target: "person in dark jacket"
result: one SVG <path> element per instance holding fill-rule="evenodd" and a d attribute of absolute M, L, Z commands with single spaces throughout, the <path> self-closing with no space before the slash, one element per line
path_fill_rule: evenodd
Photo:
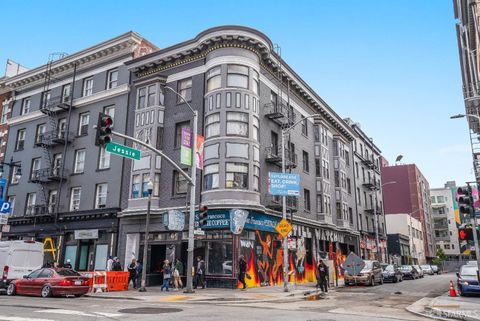
<path fill-rule="evenodd" d="M 122 268 L 119 260 L 118 257 L 115 257 L 114 260 L 112 267 L 112 271 L 122 271 Z"/>
<path fill-rule="evenodd" d="M 138 260 L 137 263 L 136 271 L 137 277 L 137 288 L 140 284 L 141 287 L 141 281 L 143 269 L 143 264 L 141 260 Z"/>
<path fill-rule="evenodd" d="M 170 282 L 172 274 L 172 270 L 170 264 L 168 260 L 165 260 L 164 263 L 162 270 L 163 274 L 163 283 L 161 287 L 161 292 L 165 288 L 168 293 L 169 290 Z"/>
<path fill-rule="evenodd" d="M 133 288 L 136 289 L 137 287 L 137 264 L 136 259 L 132 259 L 131 263 L 128 265 L 127 269 L 129 273 L 129 274 L 128 284 L 129 286 L 131 281 L 133 284 Z"/>
<path fill-rule="evenodd" d="M 239 282 L 241 282 L 243 286 L 243 290 L 245 290 L 247 287 L 245 279 L 246 276 L 247 266 L 245 259 L 243 255 L 240 255 L 239 260 L 239 269 L 238 278 Z"/>
<path fill-rule="evenodd" d="M 195 269 L 195 276 L 194 289 L 195 289 L 200 285 L 201 285 L 203 290 L 205 287 L 204 279 L 205 271 L 205 263 L 201 256 L 198 256 L 197 259 L 197 265 Z"/>
<path fill-rule="evenodd" d="M 327 280 L 329 275 L 328 266 L 324 263 L 322 259 L 320 259 L 318 264 L 317 267 L 317 286 L 319 286 L 322 292 L 328 292 L 328 282 Z"/>
<path fill-rule="evenodd" d="M 71 260 L 69 259 L 67 259 L 66 262 L 63 267 L 67 269 L 72 269 Z"/>

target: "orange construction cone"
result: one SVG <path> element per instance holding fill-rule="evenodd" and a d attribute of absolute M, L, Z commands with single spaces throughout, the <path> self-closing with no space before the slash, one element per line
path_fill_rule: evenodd
<path fill-rule="evenodd" d="M 450 285 L 449 294 L 450 297 L 456 297 L 457 295 L 455 288 L 454 289 L 453 281 L 450 281 Z"/>

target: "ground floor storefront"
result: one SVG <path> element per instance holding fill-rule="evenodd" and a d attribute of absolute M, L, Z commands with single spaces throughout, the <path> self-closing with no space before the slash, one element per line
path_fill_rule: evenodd
<path fill-rule="evenodd" d="M 246 280 L 248 286 L 263 286 L 283 284 L 284 256 L 283 239 L 274 228 L 282 218 L 272 214 L 249 210 L 247 218 L 239 234 L 232 232 L 235 219 L 232 213 L 233 209 L 217 209 L 208 211 L 206 225 L 203 229 L 205 235 L 195 235 L 194 258 L 201 256 L 205 262 L 206 270 L 205 279 L 208 287 L 222 287 L 235 288 L 239 286 L 237 278 L 239 256 L 243 255 L 247 262 L 247 272 L 250 278 Z M 289 282 L 315 282 L 317 261 L 322 257 L 331 267 L 333 283 L 343 276 L 343 262 L 349 253 L 359 251 L 359 238 L 354 232 L 319 226 L 309 222 L 302 222 L 300 218 L 292 223 L 293 230 L 287 239 L 288 248 Z M 184 280 L 186 276 L 188 231 L 186 226 L 183 231 L 168 231 L 163 222 L 162 214 L 151 214 L 149 227 L 148 258 L 146 267 L 148 284 L 153 285 L 162 283 L 162 263 L 167 259 L 171 262 L 175 259 L 180 260 L 184 268 L 181 272 Z M 143 254 L 145 223 L 144 214 L 121 216 L 119 224 L 119 245 L 118 252 L 123 264 L 128 264 L 132 258 L 143 260 Z"/>
<path fill-rule="evenodd" d="M 388 262 L 387 240 L 384 236 L 379 237 L 379 248 L 377 251 L 376 240 L 375 236 L 368 234 L 363 234 L 360 239 L 360 253 L 362 258 L 366 260 L 377 260 L 384 264 Z"/>
<path fill-rule="evenodd" d="M 118 225 L 118 221 L 115 216 L 104 212 L 103 217 L 93 217 L 89 219 L 86 218 L 78 220 L 60 220 L 55 224 L 52 218 L 34 219 L 26 218 L 9 218 L 10 227 L 8 233 L 3 233 L 3 239 L 8 240 L 32 240 L 44 243 L 44 264 L 51 264 L 56 263 L 62 267 L 69 259 L 73 268 L 79 271 L 92 271 L 96 270 L 101 271 L 105 270 L 108 256 L 116 256 Z"/>

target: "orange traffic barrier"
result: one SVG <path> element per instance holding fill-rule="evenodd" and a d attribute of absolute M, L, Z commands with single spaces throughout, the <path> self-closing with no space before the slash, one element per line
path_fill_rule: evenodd
<path fill-rule="evenodd" d="M 110 271 L 106 273 L 107 275 L 107 290 L 110 291 L 123 291 L 128 290 L 128 281 L 129 273 L 127 272 L 114 272 Z"/>
<path fill-rule="evenodd" d="M 449 294 L 450 297 L 455 297 L 457 296 L 456 291 L 453 284 L 453 281 L 450 281 L 450 285 Z"/>
<path fill-rule="evenodd" d="M 88 284 L 90 289 L 89 291 L 91 292 L 95 286 L 101 285 L 105 285 L 105 289 L 106 287 L 106 272 L 101 272 L 96 271 L 92 272 L 79 272 L 82 276 L 88 278 L 87 283 Z"/>

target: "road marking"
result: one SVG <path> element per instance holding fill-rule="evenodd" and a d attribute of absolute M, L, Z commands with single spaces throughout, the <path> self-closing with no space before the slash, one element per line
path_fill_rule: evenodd
<path fill-rule="evenodd" d="M 43 310 L 38 310 L 34 312 L 41 313 L 48 313 L 57 314 L 74 315 L 78 316 L 95 317 L 101 316 L 108 317 L 117 317 L 122 316 L 122 314 L 116 313 L 99 312 L 87 313 L 80 311 L 73 310 L 55 309 L 47 309 Z"/>
<path fill-rule="evenodd" d="M 4 321 L 55 321 L 51 319 L 29 318 L 27 317 L 22 317 L 6 316 L 0 315 L 0 320 Z"/>
<path fill-rule="evenodd" d="M 177 295 L 171 295 L 173 296 L 163 297 L 165 298 L 160 298 L 159 301 L 169 302 L 171 301 L 175 302 L 176 301 L 183 301 L 188 300 L 191 298 L 187 296 Z"/>

